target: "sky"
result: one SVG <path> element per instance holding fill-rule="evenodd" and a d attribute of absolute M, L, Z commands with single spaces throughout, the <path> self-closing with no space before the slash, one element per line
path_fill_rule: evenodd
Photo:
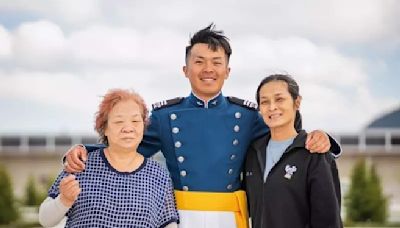
<path fill-rule="evenodd" d="M 155 1 L 69 0 L 38 1 L 24 0 L 1 0 L 0 8 L 0 134 L 93 134 L 94 116 L 102 96 L 111 88 L 133 89 L 143 96 L 149 107 L 152 103 L 180 96 L 188 96 L 191 90 L 189 83 L 182 72 L 185 48 L 191 35 L 213 22 L 230 39 L 233 51 L 230 62 L 231 72 L 223 87 L 223 94 L 255 101 L 254 95 L 258 84 L 265 76 L 276 73 L 289 73 L 298 82 L 303 99 L 301 109 L 304 127 L 308 130 L 321 129 L 331 133 L 358 133 L 377 117 L 396 109 L 400 106 L 400 29 L 400 0 L 335 0 L 267 1 L 207 0 L 200 1 L 184 0 Z"/>

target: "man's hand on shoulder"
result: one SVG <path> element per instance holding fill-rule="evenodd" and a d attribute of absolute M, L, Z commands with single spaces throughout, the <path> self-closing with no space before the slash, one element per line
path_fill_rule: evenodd
<path fill-rule="evenodd" d="M 85 168 L 85 163 L 87 159 L 87 152 L 86 148 L 82 145 L 76 145 L 71 148 L 68 151 L 65 156 L 64 166 L 64 170 L 69 173 L 73 173 L 82 172 Z"/>
<path fill-rule="evenodd" d="M 328 135 L 323 131 L 319 130 L 315 130 L 307 134 L 306 145 L 305 145 L 308 150 L 312 153 L 324 153 L 328 152 L 331 146 L 330 141 Z"/>

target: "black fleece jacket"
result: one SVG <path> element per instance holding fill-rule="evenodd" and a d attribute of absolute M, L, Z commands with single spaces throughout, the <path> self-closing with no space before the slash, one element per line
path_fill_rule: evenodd
<path fill-rule="evenodd" d="M 290 145 L 275 166 L 273 167 L 264 184 L 263 177 L 265 166 L 267 144 L 270 138 L 269 134 L 253 142 L 249 148 L 245 164 L 245 178 L 244 183 L 248 198 L 249 208 L 249 213 L 252 220 L 253 228 L 300 228 L 304 227 L 315 228 L 333 228 L 342 227 L 340 215 L 340 185 L 336 163 L 331 153 L 319 154 L 312 154 L 305 147 L 305 142 L 307 135 L 305 131 L 300 131 L 291 146 Z"/>

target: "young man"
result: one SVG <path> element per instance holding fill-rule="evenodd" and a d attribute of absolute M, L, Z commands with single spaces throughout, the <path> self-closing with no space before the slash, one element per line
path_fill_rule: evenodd
<path fill-rule="evenodd" d="M 232 52 L 229 42 L 222 32 L 214 30 L 214 24 L 195 33 L 186 49 L 186 64 L 183 68 L 183 72 L 190 82 L 192 90 L 188 97 L 171 99 L 154 104 L 149 126 L 140 145 L 138 151 L 148 158 L 161 150 L 164 156 L 174 184 L 177 206 L 180 211 L 180 227 L 247 227 L 247 209 L 245 193 L 240 191 L 241 183 L 241 173 L 246 151 L 251 141 L 267 133 L 268 129 L 259 115 L 256 104 L 233 97 L 224 97 L 221 92 L 224 82 L 230 75 L 229 59 Z M 84 164 L 81 160 L 85 161 L 87 154 L 84 147 L 78 146 L 73 148 L 68 152 L 66 170 L 72 172 L 84 170 Z M 314 131 L 308 135 L 308 148 L 312 151 L 327 152 L 331 145 L 328 137 L 323 131 Z M 332 140 L 334 147 L 332 151 L 336 154 L 340 154 L 340 147 Z M 94 147 L 86 146 L 87 151 L 92 151 Z"/>

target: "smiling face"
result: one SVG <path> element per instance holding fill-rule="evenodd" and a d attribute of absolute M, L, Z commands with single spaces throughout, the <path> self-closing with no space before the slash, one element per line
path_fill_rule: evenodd
<path fill-rule="evenodd" d="M 108 116 L 107 125 L 105 129 L 104 135 L 107 137 L 110 148 L 111 147 L 117 148 L 121 150 L 136 150 L 141 141 L 143 137 L 144 125 L 143 119 L 139 105 L 131 99 L 127 100 L 123 100 L 119 102 L 113 107 Z"/>
<path fill-rule="evenodd" d="M 187 65 L 183 67 L 184 75 L 189 79 L 191 86 L 192 90 L 196 96 L 204 100 L 208 100 L 212 98 L 220 92 L 224 83 L 225 79 L 227 79 L 229 75 L 230 69 L 228 66 L 228 60 L 223 48 L 218 47 L 216 51 L 211 50 L 207 44 L 198 43 L 193 46 L 187 59 Z"/>
<path fill-rule="evenodd" d="M 296 112 L 300 105 L 301 98 L 300 96 L 294 101 L 291 95 L 288 90 L 288 85 L 285 81 L 279 80 L 273 80 L 263 85 L 260 90 L 259 97 L 259 104 L 260 112 L 265 122 L 269 127 L 272 131 L 279 128 L 286 129 L 294 129 L 294 124 Z"/>

